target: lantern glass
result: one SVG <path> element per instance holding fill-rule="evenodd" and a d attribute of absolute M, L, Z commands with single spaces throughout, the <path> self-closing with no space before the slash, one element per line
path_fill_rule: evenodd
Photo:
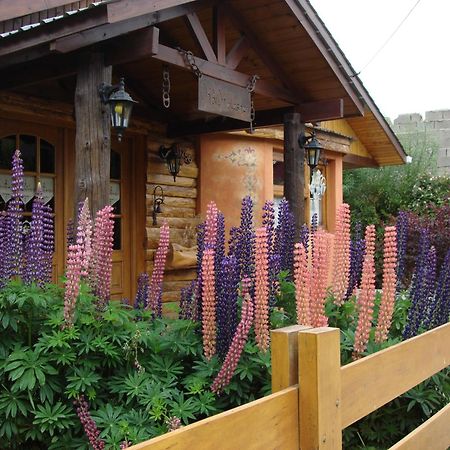
<path fill-rule="evenodd" d="M 181 157 L 180 153 L 177 149 L 173 149 L 167 159 L 167 163 L 169 168 L 169 172 L 171 173 L 174 178 L 174 181 L 176 181 L 176 177 L 178 174 L 180 170 L 181 161 Z"/>
<path fill-rule="evenodd" d="M 128 127 L 131 114 L 133 107 L 133 102 L 125 100 L 110 100 L 111 110 L 111 121 L 113 129 L 123 130 Z"/>
<path fill-rule="evenodd" d="M 307 154 L 308 165 L 313 169 L 319 164 L 321 154 L 322 146 L 314 136 L 311 140 L 305 147 Z"/>

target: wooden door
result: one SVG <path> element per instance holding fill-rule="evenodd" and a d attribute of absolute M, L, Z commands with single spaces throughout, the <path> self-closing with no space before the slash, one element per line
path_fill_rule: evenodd
<path fill-rule="evenodd" d="M 0 210 L 4 209 L 8 200 L 7 194 L 10 181 L 12 156 L 16 148 L 20 149 L 24 163 L 24 220 L 28 221 L 31 217 L 31 209 L 35 191 L 37 187 L 37 183 L 41 181 L 44 197 L 44 202 L 51 207 L 54 215 L 54 236 L 55 250 L 53 264 L 53 277 L 55 281 L 64 273 L 65 234 L 63 196 L 64 191 L 63 168 L 63 130 L 54 127 L 50 127 L 25 121 L 0 118 L 0 183 L 3 187 L 3 191 L 0 197 Z"/>

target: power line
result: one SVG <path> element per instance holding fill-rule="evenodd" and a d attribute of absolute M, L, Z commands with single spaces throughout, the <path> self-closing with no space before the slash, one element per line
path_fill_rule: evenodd
<path fill-rule="evenodd" d="M 359 72 L 351 76 L 357 76 L 370 65 L 373 61 L 386 46 L 391 40 L 411 14 L 418 5 L 419 4 L 421 0 L 417 0 L 416 2 L 409 11 L 399 24 L 394 30 L 391 34 L 369 60 L 363 67 Z"/>

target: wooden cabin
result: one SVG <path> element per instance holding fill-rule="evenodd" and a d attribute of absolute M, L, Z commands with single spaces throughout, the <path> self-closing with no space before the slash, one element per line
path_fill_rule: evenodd
<path fill-rule="evenodd" d="M 195 227 L 209 200 L 215 200 L 232 226 L 238 220 L 238 205 L 243 195 L 252 194 L 258 206 L 269 198 L 285 196 L 293 207 L 298 227 L 308 215 L 307 171 L 304 161 L 304 150 L 298 143 L 298 135 L 305 131 L 305 124 L 317 124 L 318 136 L 325 148 L 327 190 L 323 205 L 323 224 L 333 231 L 335 210 L 342 200 L 342 168 L 404 164 L 404 150 L 322 21 L 307 0 L 190 0 L 110 0 L 98 1 L 36 0 L 25 2 L 0 1 L 0 176 L 7 187 L 12 152 L 19 146 L 24 159 L 26 178 L 26 208 L 28 212 L 38 179 L 42 183 L 46 200 L 52 206 L 55 217 L 55 277 L 62 275 L 65 261 L 66 224 L 74 215 L 78 202 L 88 197 L 94 212 L 109 202 L 115 209 L 113 293 L 116 298 L 134 296 L 138 273 L 151 270 L 162 217 L 170 223 L 172 242 L 188 247 L 194 244 Z M 99 85 L 116 85 L 123 76 L 126 90 L 136 102 L 129 125 L 119 142 L 116 130 L 111 129 L 111 112 L 122 114 L 101 101 Z M 179 290 L 194 276 L 194 268 L 167 271 L 163 301 L 167 303 L 178 301 Z M 182 165 L 175 181 L 160 153 L 161 146 L 167 149 L 175 143 L 192 162 Z M 157 185 L 163 188 L 164 202 L 153 226 L 154 193 Z M 250 128 L 257 130 L 252 135 L 244 132 Z M 238 161 L 249 156 L 250 162 Z"/>

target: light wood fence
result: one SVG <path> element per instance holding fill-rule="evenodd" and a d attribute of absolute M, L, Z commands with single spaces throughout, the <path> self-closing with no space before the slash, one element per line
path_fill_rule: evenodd
<path fill-rule="evenodd" d="M 272 331 L 272 394 L 263 398 L 134 446 L 132 450 L 260 450 L 278 449 L 283 450 L 342 449 L 342 430 L 353 423 L 450 365 L 450 323 L 409 340 L 342 367 L 340 363 L 340 331 L 333 328 L 311 328 L 295 326 Z M 393 450 L 447 450 L 450 446 L 450 403 L 390 449 Z"/>

